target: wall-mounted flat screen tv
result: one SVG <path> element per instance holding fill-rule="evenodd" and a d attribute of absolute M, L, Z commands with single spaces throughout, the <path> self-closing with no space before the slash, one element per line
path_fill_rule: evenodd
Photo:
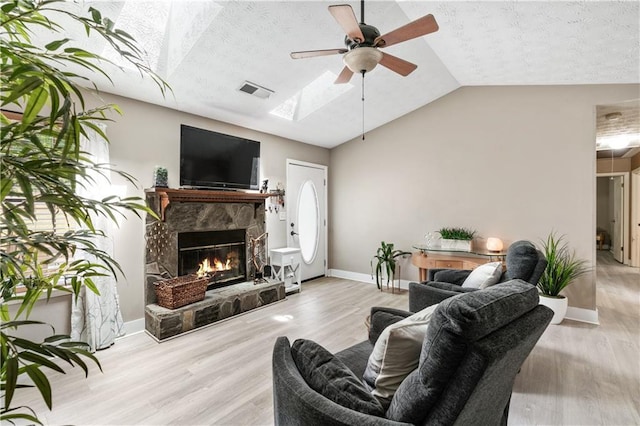
<path fill-rule="evenodd" d="M 260 142 L 184 125 L 181 126 L 180 163 L 180 187 L 206 189 L 258 189 L 260 150 Z"/>

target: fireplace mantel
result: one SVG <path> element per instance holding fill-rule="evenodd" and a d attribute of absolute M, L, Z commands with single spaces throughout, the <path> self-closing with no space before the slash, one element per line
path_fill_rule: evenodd
<path fill-rule="evenodd" d="M 261 203 L 271 195 L 266 193 L 245 192 L 237 191 L 226 191 L 187 189 L 178 189 L 155 187 L 144 190 L 148 194 L 154 194 L 160 198 L 160 210 L 161 220 L 165 221 L 165 211 L 171 202 L 187 202 L 210 203 Z"/>

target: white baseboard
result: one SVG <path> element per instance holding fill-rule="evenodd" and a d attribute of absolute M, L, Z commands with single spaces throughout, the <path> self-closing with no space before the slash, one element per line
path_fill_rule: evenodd
<path fill-rule="evenodd" d="M 329 269 L 328 272 L 330 277 L 334 277 L 339 278 L 362 282 L 375 285 L 375 277 L 373 277 L 369 274 L 358 273 L 354 272 L 334 269 Z M 400 280 L 400 289 L 408 289 L 409 280 Z"/>
<path fill-rule="evenodd" d="M 145 318 L 140 318 L 135 320 L 129 321 L 124 323 L 124 328 L 125 334 L 120 338 L 123 338 L 145 331 Z"/>
<path fill-rule="evenodd" d="M 568 319 L 587 323 L 599 325 L 598 310 L 592 310 L 581 308 L 573 307 L 569 306 L 567 309 L 567 312 L 564 319 Z"/>

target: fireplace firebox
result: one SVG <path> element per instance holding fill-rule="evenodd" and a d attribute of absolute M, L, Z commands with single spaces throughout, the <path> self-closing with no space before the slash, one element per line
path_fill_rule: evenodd
<path fill-rule="evenodd" d="M 246 230 L 239 230 L 210 231 L 200 232 L 184 232 L 178 234 L 178 276 L 195 273 L 209 278 L 208 290 L 246 281 Z"/>

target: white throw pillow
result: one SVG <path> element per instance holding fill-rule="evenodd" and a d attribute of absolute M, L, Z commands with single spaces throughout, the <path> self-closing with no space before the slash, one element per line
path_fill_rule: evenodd
<path fill-rule="evenodd" d="M 437 304 L 428 307 L 404 319 L 385 328 L 379 337 L 369 358 L 363 378 L 374 396 L 385 399 L 390 400 L 404 379 L 418 366 L 422 345 L 430 319 L 438 305 Z"/>
<path fill-rule="evenodd" d="M 500 279 L 503 273 L 502 262 L 490 262 L 482 265 L 473 270 L 463 283 L 461 287 L 484 289 L 497 283 Z"/>

